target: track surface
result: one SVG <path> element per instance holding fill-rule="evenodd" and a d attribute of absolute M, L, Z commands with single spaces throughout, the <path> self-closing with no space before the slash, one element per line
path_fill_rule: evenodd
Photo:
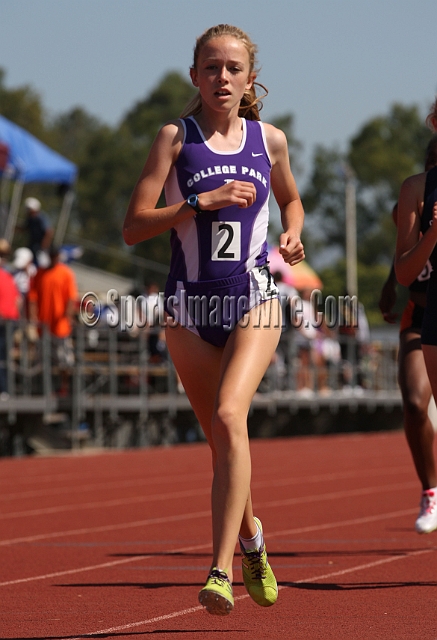
<path fill-rule="evenodd" d="M 204 583 L 211 559 L 209 494 L 211 480 L 210 455 L 205 444 L 63 457 L 0 460 L 0 638 L 68 640 L 90 638 L 239 639 L 344 639 L 437 639 L 437 533 L 421 536 L 413 532 L 420 491 L 402 432 L 378 434 L 252 441 L 253 478 L 252 487 L 255 512 L 263 521 L 269 556 L 280 586 L 278 604 L 265 610 L 251 601 L 242 584 L 239 556 L 235 555 L 236 581 L 233 586 L 237 605 L 229 617 L 209 616 L 197 603 L 197 593 Z"/>

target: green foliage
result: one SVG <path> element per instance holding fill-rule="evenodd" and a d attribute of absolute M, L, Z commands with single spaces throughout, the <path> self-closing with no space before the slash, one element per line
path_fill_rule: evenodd
<path fill-rule="evenodd" d="M 301 196 L 305 212 L 309 218 L 308 222 L 312 232 L 312 242 L 306 246 L 307 256 L 310 262 L 316 256 L 319 251 L 329 247 L 345 247 L 345 227 L 344 218 L 345 196 L 344 167 L 345 161 L 342 153 L 337 148 L 329 149 L 319 144 L 314 151 L 312 170 L 308 184 Z"/>
<path fill-rule="evenodd" d="M 291 168 L 294 174 L 297 175 L 303 170 L 299 162 L 299 156 L 302 150 L 302 143 L 296 139 L 294 132 L 294 114 L 288 113 L 271 119 L 271 124 L 284 132 L 287 138 L 290 161 Z"/>
<path fill-rule="evenodd" d="M 396 201 L 402 181 L 408 176 L 423 170 L 425 151 L 426 146 L 431 136 L 430 132 L 427 128 L 417 106 L 407 107 L 394 103 L 387 116 L 379 116 L 364 124 L 356 136 L 351 140 L 348 159 L 356 174 L 358 180 L 364 187 L 382 187 L 388 191 L 388 196 L 392 201 Z"/>
<path fill-rule="evenodd" d="M 328 217 L 334 219 L 338 218 L 339 211 L 339 203 L 344 203 L 344 173 L 343 168 L 345 160 L 343 154 L 336 148 L 331 149 L 327 148 L 322 145 L 318 145 L 315 149 L 312 169 L 308 185 L 302 196 L 305 206 L 305 211 L 311 213 L 321 208 Z"/>
<path fill-rule="evenodd" d="M 357 191 L 357 215 L 358 225 L 362 225 L 363 231 L 372 231 L 375 223 L 380 224 L 381 220 L 391 209 L 397 198 L 402 181 L 408 176 L 423 169 L 425 149 L 431 135 L 423 122 L 417 107 L 404 107 L 400 105 L 394 105 L 387 116 L 380 116 L 364 124 L 358 133 L 350 142 L 349 151 L 344 155 L 336 148 L 317 147 L 314 154 L 312 171 L 307 188 L 303 194 L 306 213 L 320 215 L 327 232 L 329 241 L 333 243 L 342 243 L 343 237 L 341 230 L 344 225 L 344 196 L 346 168 L 351 167 L 356 177 Z"/>
<path fill-rule="evenodd" d="M 53 132 L 48 124 L 42 101 L 38 93 L 28 86 L 11 89 L 7 87 L 5 82 L 6 72 L 0 67 L 0 114 L 12 122 L 25 129 L 44 143 L 56 149 L 57 147 Z M 30 195 L 37 197 L 43 202 L 45 211 L 52 220 L 56 220 L 61 201 L 57 188 L 46 184 L 30 184 L 23 187 L 22 200 Z M 6 191 L 3 197 L 11 198 L 13 185 L 4 184 Z M 17 231 L 16 242 L 20 244 L 25 241 L 25 236 Z M 20 216 L 17 223 L 21 222 Z"/>
<path fill-rule="evenodd" d="M 381 291 L 390 271 L 390 265 L 386 265 L 378 264 L 370 266 L 359 262 L 357 268 L 359 300 L 364 306 L 370 325 L 378 325 L 383 323 L 382 315 L 379 309 L 379 300 L 381 295 Z M 345 281 L 346 283 L 346 263 L 343 259 L 330 266 L 320 270 L 319 273 L 323 283 L 323 293 L 324 297 L 331 295 L 337 298 L 346 294 Z M 398 287 L 400 300 L 405 302 L 405 291 L 402 287 Z"/>
<path fill-rule="evenodd" d="M 178 117 L 186 105 L 194 96 L 196 92 L 192 84 L 188 82 L 177 71 L 166 74 L 158 86 L 150 95 L 138 103 L 128 112 L 123 121 L 121 128 L 130 134 L 132 149 L 136 149 L 136 154 L 141 160 L 134 174 L 134 180 L 130 172 L 129 179 L 130 183 L 129 196 L 141 169 L 151 145 L 160 127 L 167 122 Z M 170 258 L 169 233 L 166 233 L 139 244 L 133 250 L 135 255 L 168 265 Z M 162 196 L 157 206 L 164 206 L 164 201 Z M 128 199 L 125 200 L 124 212 L 127 207 Z"/>
<path fill-rule="evenodd" d="M 344 260 L 340 260 L 329 266 L 319 269 L 319 274 L 323 284 L 323 296 L 326 297 L 331 295 L 337 298 L 338 296 L 345 295 L 346 291 L 345 283 L 346 281 L 346 265 Z"/>
<path fill-rule="evenodd" d="M 53 122 L 51 126 L 53 136 L 57 150 L 63 155 L 69 158 L 74 162 L 78 164 L 82 163 L 86 158 L 88 142 L 100 130 L 105 126 L 96 118 L 87 113 L 82 107 L 75 107 L 70 111 L 57 117 Z"/>
<path fill-rule="evenodd" d="M 88 264 L 132 276 L 137 274 L 138 269 L 129 258 L 133 254 L 164 264 L 169 262 L 169 239 L 167 233 L 129 249 L 123 244 L 121 228 L 131 193 L 147 156 L 151 143 L 159 129 L 166 121 L 178 117 L 183 108 L 195 93 L 194 87 L 177 73 L 168 73 L 149 96 L 139 102 L 129 111 L 119 127 L 112 128 L 104 124 L 80 107 L 58 116 L 48 124 L 39 95 L 28 87 L 13 89 L 5 88 L 4 73 L 0 71 L 0 112 L 6 117 L 29 131 L 78 165 L 79 175 L 76 187 L 76 199 L 69 228 L 74 231 L 73 242 L 78 236 L 111 250 L 106 252 L 87 249 L 83 258 Z M 53 188 L 42 185 L 30 185 L 25 187 L 25 195 L 34 195 L 40 198 L 55 224 L 61 201 L 53 193 Z"/>
<path fill-rule="evenodd" d="M 393 256 L 396 242 L 396 228 L 391 215 L 389 214 L 383 216 L 380 221 L 372 230 L 365 234 L 365 238 L 358 235 L 357 258 L 362 264 L 371 266 L 377 264 L 381 264 L 385 266 L 390 265 Z"/>
<path fill-rule="evenodd" d="M 347 171 L 352 171 L 356 188 L 356 209 L 359 297 L 367 308 L 373 322 L 381 321 L 377 303 L 380 292 L 381 279 L 390 266 L 394 252 L 396 233 L 391 214 L 403 180 L 408 176 L 423 169 L 426 146 L 431 137 L 417 106 L 408 107 L 396 104 L 391 107 L 388 114 L 379 116 L 365 123 L 350 141 L 347 153 L 343 154 L 336 148 L 317 147 L 314 156 L 311 176 L 302 197 L 310 228 L 313 232 L 312 242 L 307 246 L 307 254 L 310 262 L 321 248 L 329 247 L 345 256 L 345 188 Z M 339 263 L 323 272 L 331 287 L 345 290 L 346 272 Z"/>
<path fill-rule="evenodd" d="M 382 288 L 388 276 L 390 269 L 390 265 L 375 264 L 370 266 L 359 262 L 357 267 L 359 300 L 364 306 L 370 325 L 382 324 L 382 317 L 378 305 Z"/>
<path fill-rule="evenodd" d="M 156 89 L 143 100 L 138 102 L 125 116 L 124 123 L 135 139 L 139 139 L 144 143 L 150 145 L 162 125 L 168 121 L 178 117 L 187 103 L 193 98 L 196 92 L 193 86 L 189 83 L 177 72 L 171 72 L 166 74 Z"/>
<path fill-rule="evenodd" d="M 176 72 L 168 72 L 153 90 L 130 109 L 117 127 L 109 127 L 79 106 L 52 119 L 47 118 L 40 96 L 31 87 L 6 88 L 5 72 L 0 68 L 0 113 L 27 130 L 78 165 L 79 176 L 76 188 L 77 195 L 66 240 L 87 239 L 84 262 L 136 278 L 137 282 L 155 279 L 162 283 L 162 271 L 146 271 L 144 259 L 164 264 L 169 262 L 169 232 L 130 248 L 123 244 L 121 228 L 131 193 L 158 130 L 164 123 L 177 117 L 196 92 L 190 82 Z M 426 145 L 431 137 L 418 107 L 394 104 L 388 112 L 366 121 L 351 139 L 345 152 L 320 145 L 315 148 L 309 180 L 301 196 L 307 216 L 304 238 L 307 256 L 310 263 L 321 251 L 332 250 L 331 265 L 321 270 L 325 295 L 342 295 L 345 291 L 346 274 L 344 257 L 337 261 L 337 255 L 345 256 L 345 179 L 347 171 L 353 170 L 356 187 L 359 298 L 365 306 L 371 323 L 381 322 L 378 304 L 381 289 L 389 270 L 395 245 L 395 229 L 390 212 L 397 198 L 401 183 L 409 175 L 422 170 Z M 303 145 L 294 136 L 294 114 L 283 114 L 272 120 L 273 124 L 284 131 L 288 139 L 290 160 L 293 172 L 300 173 L 299 156 Z M 34 195 L 42 200 L 44 207 L 56 222 L 61 200 L 51 185 L 26 185 L 23 196 Z M 157 206 L 164 205 L 162 196 Z"/>
<path fill-rule="evenodd" d="M 40 96 L 34 90 L 27 86 L 14 89 L 8 89 L 5 85 L 5 71 L 0 67 L 0 114 L 9 120 L 22 127 L 44 142 L 49 142 L 50 135 L 46 128 L 44 117 L 44 112 Z"/>

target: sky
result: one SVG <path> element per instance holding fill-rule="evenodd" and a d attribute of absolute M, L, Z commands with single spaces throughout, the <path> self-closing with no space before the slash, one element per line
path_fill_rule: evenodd
<path fill-rule="evenodd" d="M 109 125 L 116 125 L 135 103 L 147 97 L 167 72 L 177 69 L 187 78 L 196 37 L 212 25 L 223 22 L 234 24 L 247 32 L 258 46 L 259 80 L 270 89 L 262 113 L 264 121 L 290 112 L 294 117 L 294 134 L 303 146 L 302 162 L 307 172 L 316 145 L 335 146 L 343 150 L 365 122 L 376 116 L 387 114 L 392 104 L 419 105 L 425 115 L 437 92 L 435 37 L 435 0 L 264 0 L 38 0 L 0 0 L 0 66 L 6 71 L 5 86 L 10 89 L 29 84 L 39 95 L 49 115 L 56 116 L 78 106 Z"/>

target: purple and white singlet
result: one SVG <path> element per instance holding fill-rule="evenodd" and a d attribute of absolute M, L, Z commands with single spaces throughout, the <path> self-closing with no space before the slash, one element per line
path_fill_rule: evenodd
<path fill-rule="evenodd" d="M 166 290 L 166 298 L 177 296 L 180 302 L 167 309 L 175 319 L 209 341 L 221 345 L 227 340 L 211 339 L 207 328 L 201 326 L 197 320 L 187 322 L 186 317 L 193 315 L 187 308 L 181 315 L 181 291 L 189 294 L 189 290 L 196 295 L 217 296 L 219 288 L 224 294 L 231 289 L 237 295 L 248 298 L 248 306 L 238 311 L 235 306 L 232 325 L 251 308 L 263 300 L 276 296 L 277 289 L 266 269 L 257 269 L 267 264 L 267 233 L 269 214 L 268 204 L 271 164 L 267 148 L 262 122 L 242 119 L 242 143 L 237 150 L 228 152 L 216 151 L 209 145 L 195 119 L 191 117 L 182 120 L 185 132 L 182 149 L 165 185 L 165 194 L 167 206 L 187 199 L 189 195 L 217 189 L 228 181 L 236 180 L 252 182 L 256 189 L 256 200 L 249 208 L 241 208 L 235 205 L 212 211 L 205 211 L 175 226 L 171 231 L 172 260 Z"/>

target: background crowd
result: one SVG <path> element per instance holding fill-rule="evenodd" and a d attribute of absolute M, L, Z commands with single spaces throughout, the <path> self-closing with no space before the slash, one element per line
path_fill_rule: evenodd
<path fill-rule="evenodd" d="M 8 398 L 7 378 L 6 321 L 24 321 L 27 339 L 35 343 L 40 337 L 43 324 L 47 327 L 53 341 L 54 363 L 61 374 L 57 376 L 56 389 L 60 395 L 68 395 L 70 388 L 69 371 L 74 363 L 74 325 L 81 321 L 79 310 L 79 295 L 73 270 L 64 261 L 62 249 L 53 245 L 53 228 L 38 199 L 30 197 L 24 201 L 25 219 L 17 228 L 18 241 L 23 243 L 13 251 L 6 239 L 0 239 L 0 394 L 3 399 Z M 280 290 L 283 310 L 283 328 L 280 344 L 270 365 L 284 390 L 288 385 L 286 373 L 293 358 L 296 372 L 295 389 L 303 396 L 309 397 L 315 393 L 329 393 L 331 387 L 360 390 L 366 387 L 363 362 L 370 353 L 370 338 L 369 325 L 362 305 L 358 306 L 358 317 L 354 320 L 340 317 L 337 326 L 330 328 L 322 315 L 322 322 L 316 320 L 320 312 L 311 296 L 312 291 L 309 287 L 298 290 L 283 281 L 283 274 L 278 270 L 273 276 Z M 166 363 L 168 358 L 162 321 L 164 316 L 159 284 L 149 279 L 142 287 L 133 287 L 130 293 L 133 300 L 141 299 L 144 306 L 142 316 L 147 322 L 137 319 L 127 331 L 128 337 L 135 338 L 142 331 L 146 331 L 149 362 L 153 364 Z M 96 331 L 106 328 L 104 308 L 101 320 L 96 329 L 90 332 L 90 344 L 98 337 Z M 340 374 L 334 384 L 329 372 L 333 366 Z M 292 307 L 297 299 L 302 308 L 299 313 L 294 313 Z M 23 328 L 16 325 L 14 338 L 18 340 Z M 178 391 L 183 394 L 183 387 L 179 382 Z M 291 354 L 289 346 L 291 340 L 294 346 Z"/>

